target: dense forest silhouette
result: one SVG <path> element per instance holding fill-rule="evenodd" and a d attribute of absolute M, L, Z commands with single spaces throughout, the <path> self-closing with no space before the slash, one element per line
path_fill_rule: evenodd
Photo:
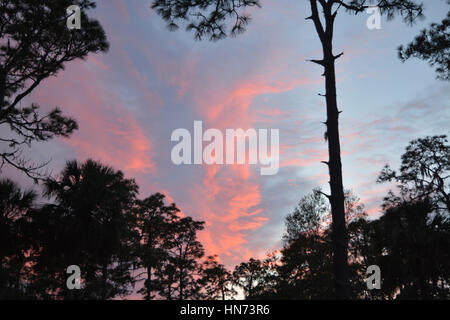
<path fill-rule="evenodd" d="M 50 175 L 46 170 L 48 163 L 37 163 L 23 156 L 23 150 L 32 143 L 47 141 L 57 137 L 69 137 L 78 127 L 76 120 L 65 116 L 59 107 L 42 116 L 38 103 L 23 108 L 22 102 L 44 80 L 61 72 L 69 61 L 86 58 L 91 53 L 107 52 L 109 45 L 100 22 L 86 16 L 96 3 L 88 0 L 69 1 L 6 0 L 0 3 L 0 126 L 9 128 L 10 136 L 1 138 L 1 167 L 10 166 L 37 182 L 34 190 L 24 190 L 14 181 L 0 176 L 0 299 L 109 299 L 128 296 L 135 291 L 145 299 L 183 300 L 188 299 L 233 299 L 243 295 L 248 299 L 448 299 L 450 295 L 450 148 L 446 135 L 428 136 L 411 141 L 402 155 L 399 170 L 386 166 L 380 172 L 377 183 L 392 183 L 393 188 L 384 198 L 378 219 L 369 219 L 355 191 L 343 189 L 335 73 L 335 62 L 342 54 L 333 54 L 333 36 L 334 20 L 340 9 L 356 14 L 364 11 L 368 5 L 376 5 L 390 18 L 399 13 L 410 24 L 422 14 L 422 6 L 415 1 L 311 0 L 311 19 L 323 48 L 323 59 L 311 61 L 324 67 L 326 111 L 326 140 L 328 144 L 329 160 L 324 162 L 329 168 L 331 194 L 327 194 L 319 188 L 311 190 L 286 217 L 282 248 L 261 259 L 251 258 L 228 271 L 217 255 L 207 256 L 197 236 L 206 223 L 183 215 L 175 203 L 169 203 L 163 194 L 142 195 L 135 180 L 127 177 L 118 169 L 94 160 L 69 161 L 58 175 Z M 194 2 L 155 0 L 152 6 L 167 22 L 172 30 L 183 20 L 198 39 L 208 36 L 213 41 L 227 36 L 226 20 L 233 17 L 230 34 L 243 32 L 250 18 L 242 11 L 247 7 L 259 6 L 259 0 Z M 426 60 L 435 67 L 439 80 L 449 80 L 449 17 L 440 24 L 433 24 L 408 45 L 398 49 L 402 62 L 414 57 Z M 82 29 L 69 31 L 66 26 L 67 7 L 77 3 L 82 9 Z M 381 267 L 381 289 L 369 290 L 366 285 L 366 271 L 371 264 Z M 81 290 L 72 290 L 67 287 L 67 266 L 78 265 L 81 271 Z"/>
<path fill-rule="evenodd" d="M 286 225 L 282 249 L 269 254 L 265 260 L 250 259 L 229 270 L 214 256 L 205 257 L 203 247 L 196 236 L 204 227 L 204 223 L 182 215 L 174 203 L 168 204 L 163 194 L 156 193 L 142 200 L 138 198 L 138 186 L 134 180 L 125 178 L 123 173 L 92 160 L 81 163 L 69 161 L 57 179 L 49 179 L 41 186 L 48 203 L 36 202 L 37 194 L 31 190 L 21 190 L 17 184 L 8 179 L 0 179 L 1 233 L 1 281 L 0 294 L 3 299 L 106 299 L 128 296 L 138 284 L 140 294 L 145 299 L 232 299 L 240 291 L 249 299 L 334 299 L 333 287 L 331 210 L 328 201 L 318 187 L 301 199 L 285 220 Z M 450 166 L 450 146 L 445 136 L 434 136 L 412 141 L 403 155 L 400 170 L 396 172 L 387 166 L 380 172 L 379 182 L 396 180 L 398 192 L 391 191 L 385 196 L 379 220 L 368 219 L 364 206 L 352 191 L 345 191 L 346 224 L 348 231 L 351 299 L 447 299 L 450 294 L 450 231 L 448 181 Z M 381 290 L 368 290 L 366 284 L 366 271 L 369 265 L 379 265 L 382 271 Z M 76 264 L 81 268 L 82 290 L 68 290 L 66 286 L 67 266 Z"/>

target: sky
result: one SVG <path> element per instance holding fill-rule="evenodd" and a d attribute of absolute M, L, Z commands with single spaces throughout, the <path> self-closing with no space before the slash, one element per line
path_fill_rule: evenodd
<path fill-rule="evenodd" d="M 49 166 L 56 175 L 68 160 L 76 159 L 82 161 L 91 158 L 121 170 L 140 184 L 140 197 L 144 198 L 156 192 L 163 192 L 169 201 L 174 201 L 184 214 L 206 222 L 206 228 L 199 235 L 208 255 L 217 253 L 221 261 L 231 267 L 251 257 L 262 258 L 270 251 L 280 248 L 285 216 L 291 212 L 302 196 L 319 186 L 328 191 L 328 169 L 320 162 L 327 160 L 327 145 L 324 139 L 325 103 L 321 96 L 324 87 L 321 67 L 305 60 L 321 58 L 321 47 L 311 22 L 305 19 L 309 14 L 308 1 L 263 0 L 261 9 L 250 10 L 253 20 L 244 34 L 216 42 L 194 40 L 193 34 L 181 30 L 172 33 L 151 8 L 148 0 L 109 0 L 98 2 L 97 8 L 90 14 L 101 22 L 111 44 L 107 54 L 90 55 L 87 59 L 68 63 L 64 71 L 42 83 L 27 99 L 39 104 L 45 111 L 57 106 L 78 121 L 79 129 L 70 139 L 60 139 L 32 146 L 29 152 L 33 160 L 51 160 Z M 434 70 L 423 61 L 413 60 L 403 63 L 398 60 L 396 47 L 411 41 L 428 23 L 441 21 L 446 15 L 447 7 L 444 1 L 426 0 L 425 5 L 425 19 L 412 27 L 405 25 L 400 18 L 388 22 L 383 18 L 380 30 L 370 30 L 365 26 L 369 14 L 349 15 L 343 11 L 337 18 L 334 45 L 336 54 L 344 50 L 344 55 L 337 63 L 338 106 L 343 112 L 340 118 L 344 186 L 361 198 L 370 217 L 375 218 L 380 215 L 380 204 L 389 187 L 375 183 L 377 176 L 386 162 L 397 168 L 403 150 L 411 140 L 429 135 L 449 134 L 450 112 L 450 92 L 448 83 L 436 80 Z M 185 128 L 192 132 L 195 120 L 203 121 L 203 128 L 232 129 L 266 128 L 280 130 L 280 169 L 276 175 L 262 176 L 258 165 L 173 165 L 170 156 L 172 147 L 171 134 L 176 128 Z M 33 186 L 29 179 L 6 167 L 4 173 L 25 185 Z"/>

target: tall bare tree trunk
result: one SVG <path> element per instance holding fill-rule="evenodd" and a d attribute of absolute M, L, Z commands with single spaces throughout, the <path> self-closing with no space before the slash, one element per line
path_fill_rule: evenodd
<path fill-rule="evenodd" d="M 320 1 L 323 11 L 325 23 L 325 29 L 320 19 L 317 4 L 317 0 L 310 0 L 311 6 L 312 14 L 308 19 L 313 21 L 323 47 L 323 60 L 310 60 L 324 67 L 325 84 L 326 92 L 325 96 L 326 100 L 327 119 L 325 123 L 327 128 L 326 136 L 328 143 L 329 161 L 325 162 L 329 167 L 331 196 L 328 196 L 331 204 L 332 216 L 332 233 L 335 294 L 337 299 L 350 299 L 350 294 L 348 272 L 348 263 L 347 259 L 348 251 L 348 241 L 345 221 L 344 194 L 342 174 L 342 168 L 340 152 L 339 129 L 339 113 L 337 105 L 336 85 L 335 62 L 342 54 L 334 57 L 332 45 L 334 21 L 337 14 L 332 12 L 333 1 Z"/>

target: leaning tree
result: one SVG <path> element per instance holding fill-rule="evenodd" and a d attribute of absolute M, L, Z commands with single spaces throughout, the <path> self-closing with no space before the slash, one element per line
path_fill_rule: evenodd
<path fill-rule="evenodd" d="M 335 18 L 340 10 L 344 10 L 351 14 L 357 14 L 362 13 L 372 6 L 377 6 L 382 14 L 386 15 L 390 19 L 397 14 L 401 15 L 405 21 L 411 23 L 422 14 L 422 5 L 413 0 L 310 0 L 311 14 L 307 19 L 312 21 L 323 48 L 323 58 L 311 61 L 318 64 L 324 68 L 325 86 L 326 91 L 324 95 L 326 102 L 327 120 L 325 121 L 329 155 L 329 160 L 324 162 L 329 168 L 331 194 L 327 196 L 331 204 L 332 212 L 334 276 L 336 298 L 349 299 L 349 287 L 347 259 L 348 243 L 345 221 L 344 196 L 338 122 L 340 112 L 337 104 L 335 62 L 344 53 L 334 54 L 333 47 L 333 39 Z M 245 9 L 252 7 L 260 7 L 261 0 L 153 0 L 152 8 L 168 23 L 169 29 L 174 30 L 183 24 L 188 31 L 193 31 L 197 40 L 206 37 L 213 41 L 225 38 L 228 34 L 235 35 L 244 32 L 250 18 Z"/>

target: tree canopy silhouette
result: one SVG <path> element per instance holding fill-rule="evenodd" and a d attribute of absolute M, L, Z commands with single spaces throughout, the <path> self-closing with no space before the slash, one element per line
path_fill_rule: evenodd
<path fill-rule="evenodd" d="M 250 16 L 243 11 L 250 7 L 260 7 L 260 0 L 204 0 L 196 1 L 184 0 L 180 1 L 176 0 L 154 0 L 152 6 L 156 11 L 167 23 L 168 29 L 173 30 L 178 29 L 180 24 L 186 24 L 186 30 L 194 32 L 196 39 L 200 40 L 205 36 L 214 41 L 225 38 L 228 34 L 233 36 L 240 33 L 244 32 L 250 20 Z M 232 22 L 228 23 L 230 19 Z"/>
<path fill-rule="evenodd" d="M 410 43 L 405 47 L 401 45 L 398 49 L 399 57 L 403 63 L 413 57 L 428 61 L 429 64 L 436 67 L 437 79 L 450 81 L 450 10 L 445 18 L 440 24 L 436 23 L 431 24 L 429 28 L 422 30 L 420 34 Z M 450 0 L 446 1 L 450 6 Z"/>
<path fill-rule="evenodd" d="M 380 294 L 390 298 L 405 299 L 447 299 L 449 294 L 450 274 L 449 276 L 450 260 L 449 252 L 450 244 L 450 221 L 448 216 L 437 215 L 433 213 L 434 209 L 431 201 L 426 198 L 406 202 L 401 201 L 387 207 L 383 217 L 371 223 L 372 240 L 373 254 L 370 259 L 382 269 L 382 285 Z"/>
<path fill-rule="evenodd" d="M 65 64 L 73 60 L 85 58 L 88 54 L 107 51 L 109 45 L 102 27 L 98 21 L 89 18 L 85 12 L 95 7 L 95 2 L 88 0 L 7 0 L 0 3 L 0 125 L 9 126 L 11 135 L 0 138 L 2 143 L 0 170 L 3 165 L 8 164 L 24 172 L 33 179 L 46 177 L 40 171 L 47 163 L 36 163 L 23 156 L 23 146 L 28 146 L 33 142 L 46 141 L 55 137 L 68 137 L 77 127 L 76 121 L 69 117 L 64 116 L 58 107 L 42 115 L 39 111 L 39 105 L 35 103 L 28 106 L 22 106 L 23 99 L 31 93 L 44 80 L 55 75 L 64 68 Z M 82 28 L 78 30 L 69 30 L 65 24 L 68 17 L 66 10 L 70 5 L 78 5 L 81 10 L 81 18 Z"/>
<path fill-rule="evenodd" d="M 252 258 L 237 265 L 231 273 L 214 255 L 203 259 L 204 249 L 197 236 L 205 224 L 183 215 L 174 203 L 167 204 L 164 195 L 156 193 L 142 200 L 137 198 L 138 187 L 133 179 L 126 179 L 122 173 L 100 163 L 90 160 L 82 163 L 69 162 L 58 177 L 50 180 L 43 186 L 48 202 L 37 204 L 35 191 L 20 189 L 12 180 L 0 179 L 0 238 L 0 299 L 108 299 L 128 295 L 144 274 L 144 286 L 137 291 L 147 299 L 233 299 L 240 288 L 246 299 L 331 299 L 336 296 L 330 288 L 334 280 L 333 266 L 331 208 L 323 192 L 318 187 L 302 198 L 285 220 L 286 227 L 281 250 L 270 253 L 263 259 Z M 413 140 L 405 150 L 399 172 L 385 167 L 380 175 L 380 181 L 395 180 L 398 184 L 399 194 L 389 192 L 382 207 L 381 219 L 369 219 L 359 198 L 349 190 L 345 191 L 345 222 L 348 232 L 351 299 L 448 299 L 450 284 L 450 219 L 446 199 L 448 192 L 448 165 L 450 150 L 445 136 L 434 136 Z M 368 290 L 365 283 L 367 267 L 375 264 L 381 267 L 382 286 L 380 290 Z M 82 290 L 68 290 L 66 268 L 74 263 L 81 268 Z"/>
<path fill-rule="evenodd" d="M 274 288 L 276 283 L 277 275 L 275 264 L 277 257 L 274 255 L 269 255 L 267 258 L 262 260 L 251 258 L 247 261 L 241 263 L 235 267 L 233 274 L 235 284 L 242 289 L 247 300 L 255 300 L 269 298 L 274 296 Z"/>
<path fill-rule="evenodd" d="M 37 277 L 34 281 L 38 295 L 84 299 L 107 299 L 127 294 L 132 287 L 133 279 L 130 273 L 131 269 L 129 253 L 135 236 L 133 206 L 138 187 L 133 179 L 126 179 L 121 171 L 117 171 L 92 160 L 81 163 L 73 161 L 68 162 L 58 178 L 45 181 L 45 195 L 54 199 L 54 203 L 46 204 L 32 216 L 35 241 L 33 247 L 35 254 L 33 275 Z M 65 284 L 66 268 L 71 265 L 79 265 L 84 281 L 82 290 L 68 290 Z"/>
<path fill-rule="evenodd" d="M 397 186 L 400 190 L 400 197 L 405 201 L 409 201 L 421 199 L 428 199 L 432 201 L 433 209 L 439 211 L 450 211 L 450 148 L 446 135 L 431 136 L 411 141 L 407 147 L 405 152 L 401 157 L 401 163 L 399 172 L 392 169 L 387 164 L 383 169 L 378 178 L 379 183 L 391 181 L 397 181 Z M 385 205 L 389 205 L 392 201 L 397 202 L 397 197 L 391 192 L 386 199 Z"/>
<path fill-rule="evenodd" d="M 27 261 L 25 254 L 27 250 L 30 236 L 25 227 L 26 223 L 26 218 L 34 210 L 37 195 L 34 191 L 30 190 L 23 191 L 17 184 L 9 179 L 0 179 L 0 280 L 0 298 L 5 299 L 23 298 L 27 296 L 23 280 L 29 270 L 24 263 Z"/>
<path fill-rule="evenodd" d="M 283 236 L 284 244 L 281 254 L 281 263 L 278 269 L 279 276 L 277 294 L 280 298 L 309 299 L 328 299 L 333 298 L 333 292 L 328 289 L 333 284 L 332 253 L 332 235 L 330 227 L 330 213 L 331 209 L 324 194 L 322 193 L 320 188 L 315 188 L 312 192 L 301 199 L 295 209 L 285 219 L 286 230 Z M 356 229 L 356 224 L 366 217 L 363 204 L 361 204 L 359 198 L 350 191 L 345 190 L 345 203 L 346 225 L 349 231 L 350 247 L 351 254 L 358 250 L 357 241 L 359 235 Z M 356 256 L 350 255 L 350 259 L 352 291 L 352 298 L 356 298 L 361 291 L 359 287 L 362 281 L 361 277 L 362 267 Z"/>
<path fill-rule="evenodd" d="M 232 274 L 228 271 L 224 265 L 218 262 L 218 255 L 208 256 L 201 267 L 201 278 L 199 279 L 199 283 L 202 287 L 202 290 L 206 299 L 219 300 L 225 300 L 234 297 L 237 293 L 233 286 L 233 279 Z"/>
<path fill-rule="evenodd" d="M 139 235 L 135 251 L 138 259 L 137 264 L 138 268 L 143 268 L 146 277 L 143 288 L 137 292 L 144 295 L 146 300 L 153 299 L 155 295 L 153 293 L 161 290 L 161 284 L 158 278 L 154 279 L 155 270 L 160 270 L 170 257 L 170 250 L 174 248 L 174 239 L 175 235 L 174 230 L 175 223 L 179 221 L 178 215 L 180 211 L 175 204 L 166 205 L 164 200 L 165 196 L 159 193 L 157 193 L 143 200 L 137 200 L 135 206 L 135 211 L 137 222 L 137 228 Z"/>

